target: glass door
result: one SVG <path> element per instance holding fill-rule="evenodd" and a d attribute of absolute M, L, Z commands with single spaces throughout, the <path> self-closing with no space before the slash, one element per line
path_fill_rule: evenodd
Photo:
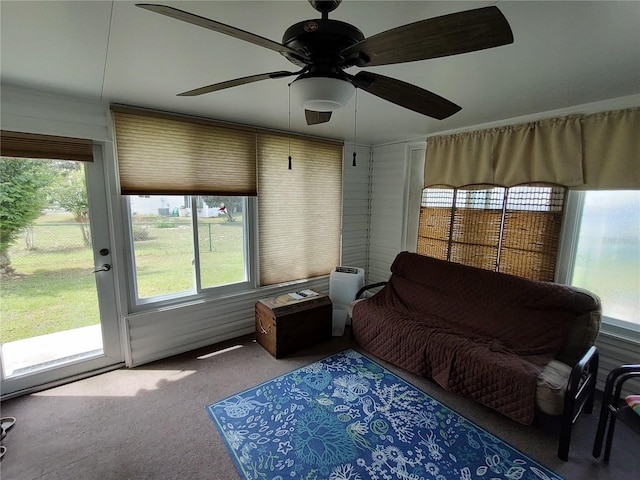
<path fill-rule="evenodd" d="M 13 158 L 2 157 L 2 214 L 4 223 L 0 251 L 2 275 L 0 286 L 0 330 L 2 378 L 2 396 L 122 363 L 118 318 L 107 211 L 107 202 L 101 148 L 94 147 L 94 162 Z"/>

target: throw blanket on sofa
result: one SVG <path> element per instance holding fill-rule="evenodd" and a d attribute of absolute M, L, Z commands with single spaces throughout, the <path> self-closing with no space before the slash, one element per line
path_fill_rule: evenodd
<path fill-rule="evenodd" d="M 566 306 L 574 303 L 574 294 L 562 285 L 528 280 L 401 252 L 392 266 L 392 277 L 383 289 L 367 301 L 356 304 L 353 311 L 353 329 L 356 340 L 366 349 L 386 360 L 419 375 L 430 377 L 445 389 L 466 395 L 523 424 L 531 424 L 534 415 L 536 379 L 544 367 L 562 347 L 570 329 L 573 315 Z M 390 342 L 389 330 L 394 338 Z"/>

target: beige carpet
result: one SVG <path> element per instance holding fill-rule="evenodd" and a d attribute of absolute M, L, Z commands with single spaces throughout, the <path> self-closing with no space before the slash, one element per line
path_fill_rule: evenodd
<path fill-rule="evenodd" d="M 4 480 L 16 480 L 203 479 L 240 479 L 218 434 L 205 409 L 206 405 L 328 355 L 352 346 L 347 334 L 285 359 L 275 360 L 248 336 L 133 369 L 121 369 L 38 393 L 3 402 L 1 416 L 16 416 L 17 422 L 4 440 L 7 452 L 0 464 L 0 477 Z M 597 414 L 581 417 L 575 427 L 569 462 L 563 462 L 556 458 L 557 434 L 549 427 L 524 427 L 466 399 L 445 392 L 435 385 L 380 361 L 388 368 L 549 468 L 569 479 L 623 479 L 640 478 L 639 437 L 621 425 L 617 430 L 610 465 L 590 456 L 597 423 Z"/>

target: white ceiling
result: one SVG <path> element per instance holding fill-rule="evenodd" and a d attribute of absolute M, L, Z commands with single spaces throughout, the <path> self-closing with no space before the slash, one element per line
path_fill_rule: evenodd
<path fill-rule="evenodd" d="M 353 24 L 368 36 L 411 22 L 488 5 L 497 5 L 510 23 L 514 36 L 514 44 L 477 52 L 399 65 L 364 68 L 423 87 L 462 106 L 462 111 L 443 121 L 434 120 L 394 105 L 361 91 L 358 95 L 357 143 L 374 144 L 421 138 L 428 134 L 640 93 L 640 1 L 500 1 L 496 2 L 368 1 L 346 0 L 329 17 Z M 268 80 L 196 97 L 175 97 L 178 92 L 234 78 L 279 70 L 298 70 L 276 52 L 135 7 L 132 1 L 0 1 L 1 29 L 1 84 L 177 112 L 283 130 L 288 130 L 288 79 Z M 246 30 L 278 42 L 289 25 L 320 16 L 306 1 L 146 1 L 150 3 L 163 3 Z M 354 129 L 354 98 L 347 107 L 334 113 L 329 124 L 306 126 L 302 108 L 291 105 L 291 131 L 353 141 Z"/>

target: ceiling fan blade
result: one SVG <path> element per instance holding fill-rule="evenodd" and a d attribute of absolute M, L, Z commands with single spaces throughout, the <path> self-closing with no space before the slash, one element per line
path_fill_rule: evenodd
<path fill-rule="evenodd" d="M 180 10 L 166 5 L 146 4 L 135 4 L 138 7 L 198 26 L 234 37 L 278 52 L 282 54 L 286 53 L 297 58 L 305 63 L 309 61 L 308 57 L 302 53 L 279 43 L 243 30 L 203 17 Z"/>
<path fill-rule="evenodd" d="M 409 62 L 453 55 L 491 48 L 512 43 L 513 36 L 509 23 L 497 7 L 491 6 L 428 19 L 402 26 L 374 35 L 343 50 L 341 54 L 349 64 L 361 66 L 375 66 Z"/>
<path fill-rule="evenodd" d="M 280 71 L 254 75 L 235 79 L 205 86 L 178 94 L 178 96 L 196 96 L 233 87 L 264 80 L 282 78 L 303 73 L 304 70 L 297 72 Z"/>
<path fill-rule="evenodd" d="M 332 112 L 324 112 L 308 110 L 305 109 L 305 116 L 307 125 L 314 125 L 328 122 L 331 118 Z"/>
<path fill-rule="evenodd" d="M 395 104 L 427 116 L 441 120 L 446 118 L 460 111 L 461 107 L 438 95 L 411 84 L 392 78 L 364 71 L 349 77 L 356 86 L 372 94 Z"/>

